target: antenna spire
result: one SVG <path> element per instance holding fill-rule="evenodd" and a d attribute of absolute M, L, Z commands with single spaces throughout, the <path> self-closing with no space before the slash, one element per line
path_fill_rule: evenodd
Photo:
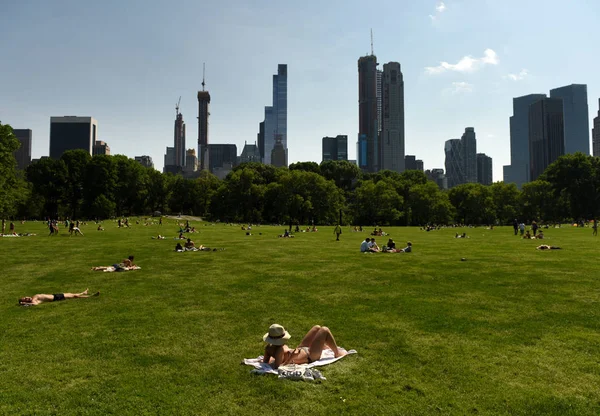
<path fill-rule="evenodd" d="M 180 113 L 179 112 L 181 97 L 180 95 L 177 105 L 176 103 L 176 115 L 178 116 Z"/>
<path fill-rule="evenodd" d="M 373 38 L 373 31 L 371 28 L 371 55 L 374 55 Z"/>
<path fill-rule="evenodd" d="M 203 80 L 201 86 L 202 84 L 202 91 L 206 90 L 205 89 L 205 63 L 203 63 Z"/>

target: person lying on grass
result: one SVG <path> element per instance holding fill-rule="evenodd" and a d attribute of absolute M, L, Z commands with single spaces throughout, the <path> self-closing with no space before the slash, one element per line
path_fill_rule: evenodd
<path fill-rule="evenodd" d="M 84 292 L 76 294 L 72 293 L 45 294 L 37 294 L 32 297 L 23 297 L 19 299 L 19 305 L 37 305 L 41 303 L 60 301 L 65 299 L 86 298 L 93 296 L 99 296 L 101 292 L 97 292 L 93 295 L 88 295 L 88 288 Z"/>
<path fill-rule="evenodd" d="M 336 358 L 348 354 L 344 351 L 339 349 L 329 328 L 316 325 L 312 327 L 304 337 L 296 349 L 291 349 L 285 344 L 291 337 L 284 327 L 278 324 L 274 324 L 270 326 L 268 333 L 263 336 L 263 340 L 268 344 L 265 348 L 265 352 L 263 362 L 269 364 L 272 368 L 276 369 L 280 366 L 288 364 L 304 364 L 313 362 L 319 360 L 325 347 L 329 348 L 333 351 Z"/>
<path fill-rule="evenodd" d="M 120 263 L 117 264 L 113 264 L 112 266 L 100 266 L 92 267 L 92 270 L 97 271 L 103 271 L 108 269 L 113 268 L 117 271 L 122 270 L 127 270 L 136 266 L 133 261 L 134 261 L 134 256 L 132 255 L 125 259 Z"/>
<path fill-rule="evenodd" d="M 536 249 L 541 250 L 558 250 L 563 248 L 556 246 L 543 245 L 539 245 L 541 246 L 536 247 Z"/>

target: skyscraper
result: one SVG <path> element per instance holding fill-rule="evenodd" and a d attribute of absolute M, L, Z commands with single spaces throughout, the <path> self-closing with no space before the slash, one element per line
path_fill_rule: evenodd
<path fill-rule="evenodd" d="M 529 159 L 529 106 L 535 102 L 546 98 L 546 94 L 532 94 L 520 97 L 513 98 L 513 116 L 510 117 L 510 142 L 511 164 L 507 166 L 504 166 L 503 179 L 505 183 L 514 183 L 520 188 L 523 184 L 528 182 L 530 174 Z"/>
<path fill-rule="evenodd" d="M 322 161 L 333 160 L 348 160 L 347 153 L 347 135 L 339 135 L 335 137 L 324 137 L 322 140 Z"/>
<path fill-rule="evenodd" d="M 263 131 L 263 125 L 260 126 L 260 131 L 258 139 L 261 155 L 265 164 L 272 164 L 271 158 L 271 154 L 276 142 L 276 138 L 279 138 L 285 152 L 285 159 L 284 166 L 287 166 L 288 155 L 287 138 L 287 97 L 288 73 L 286 64 L 278 64 L 278 74 L 273 75 L 273 106 L 265 107 L 264 132 L 264 138 L 260 138 Z M 261 147 L 261 140 L 263 144 Z"/>
<path fill-rule="evenodd" d="M 530 105 L 529 110 L 529 134 L 530 180 L 535 180 L 542 174 L 549 164 L 553 162 L 560 156 L 565 154 L 565 150 L 563 108 L 563 101 L 559 98 L 545 98 Z"/>
<path fill-rule="evenodd" d="M 209 163 L 210 172 L 214 173 L 215 169 L 224 167 L 226 165 L 231 165 L 231 167 L 235 167 L 237 164 L 237 146 L 234 144 L 211 144 L 208 146 L 209 152 L 209 157 L 210 165 Z"/>
<path fill-rule="evenodd" d="M 404 108 L 404 86 L 403 77 L 400 64 L 396 62 L 390 62 L 383 65 L 383 75 L 381 83 L 382 97 L 382 110 L 381 120 L 383 124 L 380 139 L 381 169 L 391 170 L 397 172 L 403 172 L 405 169 L 404 161 L 405 151 L 405 131 Z"/>
<path fill-rule="evenodd" d="M 202 91 L 198 91 L 197 96 L 199 105 L 198 122 L 198 158 L 199 170 L 209 170 L 209 156 L 208 152 L 209 136 L 209 106 L 211 98 L 209 92 L 204 90 L 205 83 L 203 78 L 202 87 L 203 87 Z M 185 152 L 185 146 L 183 148 Z"/>
<path fill-rule="evenodd" d="M 275 144 L 271 152 L 271 164 L 276 167 L 282 167 L 286 166 L 286 154 L 281 137 L 278 134 L 275 139 Z"/>
<path fill-rule="evenodd" d="M 491 185 L 493 182 L 493 175 L 492 158 L 483 153 L 479 153 L 476 155 L 477 161 L 477 182 L 483 185 Z"/>
<path fill-rule="evenodd" d="M 91 117 L 63 116 L 65 117 L 51 117 L 50 124 L 50 143 L 49 156 L 54 159 L 59 159 L 65 151 L 78 149 L 82 149 L 92 155 L 92 148 L 97 138 L 97 121 Z"/>
<path fill-rule="evenodd" d="M 92 156 L 99 155 L 110 155 L 110 148 L 108 144 L 106 142 L 102 141 L 95 141 L 93 148 Z"/>
<path fill-rule="evenodd" d="M 166 149 L 166 153 L 164 157 L 164 162 L 163 173 L 171 173 L 176 174 L 180 172 L 180 168 L 175 165 L 175 151 L 174 147 L 167 147 Z"/>
<path fill-rule="evenodd" d="M 377 57 L 372 54 L 359 58 L 358 63 L 359 99 L 359 125 L 357 149 L 358 165 L 363 171 L 370 172 L 377 172 L 380 168 L 379 128 L 378 121 L 377 78 Z"/>
<path fill-rule="evenodd" d="M 149 168 L 154 169 L 154 165 L 153 161 L 151 157 L 146 155 L 141 155 L 143 156 L 136 156 L 135 155 L 134 160 L 139 163 L 143 166 Z"/>
<path fill-rule="evenodd" d="M 404 157 L 405 171 L 412 170 L 416 170 L 423 171 L 423 161 L 421 160 L 416 159 L 416 156 L 412 155 L 407 155 Z"/>
<path fill-rule="evenodd" d="M 196 154 L 196 150 L 192 148 L 186 151 L 186 163 L 184 168 L 184 172 L 188 173 L 192 173 L 197 171 L 198 160 Z"/>
<path fill-rule="evenodd" d="M 23 170 L 27 168 L 31 163 L 32 132 L 32 130 L 28 129 L 13 129 L 14 134 L 20 143 L 20 147 L 13 154 L 17 162 L 17 167 L 19 170 Z"/>
<path fill-rule="evenodd" d="M 260 154 L 260 150 L 258 144 L 248 144 L 246 141 L 239 159 L 239 163 L 261 162 L 262 158 Z"/>
<path fill-rule="evenodd" d="M 589 112 L 587 94 L 587 85 L 583 84 L 574 84 L 550 90 L 550 98 L 561 98 L 563 103 L 564 130 L 565 154 L 571 154 L 577 152 L 581 152 L 586 155 L 590 155 L 589 120 Z"/>
<path fill-rule="evenodd" d="M 464 166 L 464 181 L 467 183 L 473 183 L 477 182 L 477 178 L 476 135 L 475 131 L 473 127 L 467 127 L 461 139 L 461 149 Z"/>
<path fill-rule="evenodd" d="M 593 123 L 592 135 L 593 139 L 593 156 L 600 157 L 600 109 L 599 109 L 598 114 L 598 116 L 594 118 Z M 600 108 L 600 98 L 599 100 L 599 108 Z"/>
<path fill-rule="evenodd" d="M 435 168 L 430 170 L 425 171 L 425 175 L 426 175 L 428 179 L 436 183 L 440 189 L 448 189 L 447 179 L 445 174 L 444 173 L 444 169 L 439 168 Z"/>
<path fill-rule="evenodd" d="M 174 138 L 175 160 L 175 165 L 181 167 L 185 166 L 186 162 L 186 128 L 185 123 L 183 119 L 183 115 L 179 111 L 179 105 L 177 108 L 176 119 L 174 125 Z"/>
<path fill-rule="evenodd" d="M 447 183 L 447 188 L 452 188 L 458 185 L 465 183 L 465 179 L 463 157 L 463 153 L 461 149 L 461 139 L 450 139 L 445 142 L 445 164 Z"/>

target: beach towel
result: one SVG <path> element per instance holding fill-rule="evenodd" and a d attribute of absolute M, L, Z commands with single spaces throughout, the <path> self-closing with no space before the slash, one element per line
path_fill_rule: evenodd
<path fill-rule="evenodd" d="M 142 268 L 138 266 L 126 267 L 121 267 L 115 268 L 114 266 L 110 266 L 103 270 L 103 272 L 122 272 L 141 269 Z"/>
<path fill-rule="evenodd" d="M 254 367 L 251 373 L 260 375 L 265 374 L 273 374 L 277 375 L 281 378 L 310 381 L 320 379 L 326 380 L 320 372 L 313 367 L 316 367 L 331 364 L 345 357 L 334 358 L 334 352 L 330 349 L 324 349 L 320 359 L 311 363 L 305 364 L 293 364 L 281 366 L 277 369 L 273 369 L 269 364 L 262 362 L 263 356 L 252 359 L 244 359 L 242 363 Z M 347 351 L 342 348 L 338 349 L 346 351 L 348 355 L 357 353 L 356 349 Z"/>

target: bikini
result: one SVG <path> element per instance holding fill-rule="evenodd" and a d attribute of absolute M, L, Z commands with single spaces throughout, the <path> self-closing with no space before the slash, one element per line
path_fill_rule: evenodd
<path fill-rule="evenodd" d="M 294 350 L 295 351 L 301 350 L 305 351 L 307 359 L 307 360 L 309 364 L 313 362 L 310 357 L 310 351 L 309 347 L 303 346 L 305 347 L 299 347 Z"/>

